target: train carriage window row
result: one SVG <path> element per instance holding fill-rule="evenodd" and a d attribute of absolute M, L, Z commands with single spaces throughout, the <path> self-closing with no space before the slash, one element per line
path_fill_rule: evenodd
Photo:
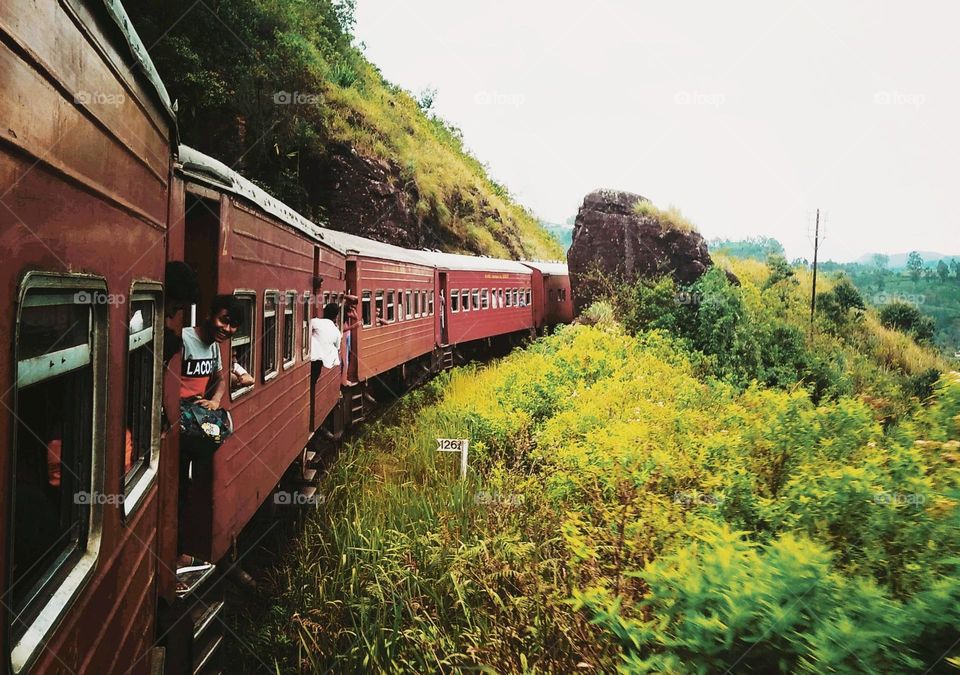
<path fill-rule="evenodd" d="M 426 318 L 435 315 L 435 291 L 423 289 L 415 290 L 382 290 L 378 289 L 373 291 L 367 290 L 363 291 L 361 297 L 361 308 L 362 324 L 364 328 L 372 328 L 400 321 L 421 318 Z"/>
<path fill-rule="evenodd" d="M 29 625 L 53 622 L 66 603 L 47 603 L 58 592 L 66 600 L 77 591 L 95 563 L 98 552 L 104 450 L 102 414 L 106 382 L 107 304 L 95 299 L 106 294 L 106 283 L 86 277 L 65 277 L 41 275 L 26 278 L 25 291 L 17 319 L 15 404 L 14 415 L 12 515 L 9 590 L 5 602 L 11 611 L 11 630 L 14 641 L 23 640 L 13 650 L 13 661 L 22 663 L 38 646 L 26 631 Z"/>

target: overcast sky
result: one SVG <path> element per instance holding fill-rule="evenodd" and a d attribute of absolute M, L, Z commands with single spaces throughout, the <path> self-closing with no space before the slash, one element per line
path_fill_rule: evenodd
<path fill-rule="evenodd" d="M 960 56 L 956 34 L 960 19 L 960 4 L 951 2 L 614 2 L 418 0 L 358 0 L 356 35 L 387 79 L 415 93 L 429 86 L 438 89 L 434 110 L 463 130 L 466 144 L 523 203 L 545 220 L 560 222 L 576 213 L 584 195 L 597 187 L 625 189 L 648 197 L 659 206 L 677 205 L 707 238 L 767 235 L 781 239 L 790 257 L 811 257 L 813 213 L 818 206 L 826 215 L 824 254 L 837 260 L 850 260 L 872 251 L 895 253 L 918 249 L 960 254 L 959 220 L 948 198 L 957 196 L 960 177 Z"/>

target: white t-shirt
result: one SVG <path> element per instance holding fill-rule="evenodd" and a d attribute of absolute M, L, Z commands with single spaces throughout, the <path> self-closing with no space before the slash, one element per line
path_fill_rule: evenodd
<path fill-rule="evenodd" d="M 215 342 L 208 344 L 204 342 L 199 338 L 195 327 L 185 327 L 182 331 L 183 350 L 180 393 L 181 400 L 198 396 L 204 397 L 210 393 L 208 390 L 211 377 L 221 369 L 221 357 L 219 345 Z"/>
<path fill-rule="evenodd" d="M 310 322 L 311 344 L 310 357 L 312 361 L 321 361 L 324 367 L 332 368 L 340 365 L 339 355 L 341 340 L 341 333 L 334 323 L 328 319 L 312 318 Z"/>

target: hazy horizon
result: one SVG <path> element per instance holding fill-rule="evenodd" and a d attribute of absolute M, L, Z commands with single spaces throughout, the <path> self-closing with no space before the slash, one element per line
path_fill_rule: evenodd
<path fill-rule="evenodd" d="M 814 211 L 820 207 L 824 221 L 823 257 L 852 261 L 867 253 L 924 250 L 955 254 L 948 202 L 960 140 L 955 120 L 960 112 L 960 94 L 954 84 L 958 47 L 951 34 L 960 9 L 945 3 L 910 6 L 887 3 L 794 3 L 782 6 L 758 1 L 697 5 L 655 2 L 639 5 L 612 1 L 570 5 L 544 2 L 467 4 L 420 0 L 399 5 L 378 0 L 358 0 L 356 36 L 387 79 L 415 93 L 435 87 L 435 112 L 464 131 L 465 143 L 515 195 L 541 219 L 561 223 L 576 212 L 585 194 L 599 187 L 636 191 L 661 206 L 677 205 L 706 238 L 772 236 L 783 242 L 789 257 L 811 257 Z"/>

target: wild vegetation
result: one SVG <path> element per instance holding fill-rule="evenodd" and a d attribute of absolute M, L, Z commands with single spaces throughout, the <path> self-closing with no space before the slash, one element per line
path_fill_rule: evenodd
<path fill-rule="evenodd" d="M 696 226 L 687 218 L 682 213 L 678 207 L 672 205 L 665 209 L 661 209 L 648 200 L 639 200 L 634 206 L 634 212 L 639 215 L 652 217 L 657 220 L 663 230 L 671 229 L 683 232 L 689 232 L 696 231 Z"/>
<path fill-rule="evenodd" d="M 740 287 L 714 272 L 689 289 L 662 282 L 626 289 L 588 311 L 583 324 L 568 326 L 488 367 L 458 368 L 411 395 L 346 449 L 324 482 L 324 500 L 271 578 L 275 601 L 254 613 L 238 628 L 253 639 L 253 650 L 279 670 L 428 672 L 470 670 L 489 672 L 920 672 L 960 665 L 960 526 L 960 375 L 905 334 L 882 326 L 848 283 L 827 285 L 828 309 L 818 314 L 812 342 L 803 321 L 809 278 L 786 265 L 732 262 Z M 435 451 L 438 436 L 471 439 L 468 480 L 458 480 L 455 458 Z"/>
<path fill-rule="evenodd" d="M 450 249 L 508 257 L 557 258 L 561 248 L 465 148 L 461 132 L 432 112 L 433 91 L 417 97 L 386 81 L 353 41 L 353 0 L 302 2 L 294 0 L 216 0 L 212 2 L 128 0 L 125 5 L 179 109 L 181 140 L 220 159 L 257 182 L 308 217 L 324 220 L 322 192 L 332 180 L 326 161 L 331 147 L 341 147 L 400 170 L 391 180 L 415 199 L 414 215 L 428 225 Z"/>

